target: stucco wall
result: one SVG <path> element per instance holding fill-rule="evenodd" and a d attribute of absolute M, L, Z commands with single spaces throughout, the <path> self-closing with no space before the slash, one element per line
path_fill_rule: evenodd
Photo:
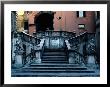
<path fill-rule="evenodd" d="M 81 18 L 77 17 L 76 11 L 56 11 L 56 13 L 54 15 L 53 25 L 54 27 L 54 31 L 58 31 L 62 30 L 63 31 L 76 32 L 76 36 L 77 35 L 86 31 L 89 32 L 94 32 L 95 30 L 95 12 L 91 11 L 87 11 L 86 13 L 86 17 Z M 28 15 L 28 17 L 29 21 L 28 19 L 29 24 L 34 24 L 34 20 L 35 14 L 39 13 L 37 12 L 33 12 L 33 13 Z M 29 34 L 31 34 L 36 31 L 36 27 L 30 26 L 29 27 Z M 78 24 L 85 24 L 85 29 L 78 29 Z M 59 21 L 58 18 L 61 17 L 61 18 Z"/>

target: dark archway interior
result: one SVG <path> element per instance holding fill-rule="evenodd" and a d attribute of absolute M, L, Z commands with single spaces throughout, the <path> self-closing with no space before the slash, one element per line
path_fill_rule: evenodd
<path fill-rule="evenodd" d="M 40 31 L 53 30 L 53 20 L 54 16 L 51 14 L 47 13 L 43 13 L 41 14 L 37 17 L 35 19 L 36 31 Z"/>

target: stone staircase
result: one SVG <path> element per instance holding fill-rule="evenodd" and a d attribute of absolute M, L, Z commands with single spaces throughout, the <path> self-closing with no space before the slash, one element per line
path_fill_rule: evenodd
<path fill-rule="evenodd" d="M 65 51 L 60 49 L 61 50 L 50 50 L 46 49 L 45 51 L 44 49 L 44 52 L 42 56 L 42 63 L 39 64 L 33 63 L 28 66 L 24 67 L 20 69 L 12 69 L 12 77 L 78 77 L 93 76 L 91 77 L 96 76 L 100 76 L 93 70 L 88 70 L 88 68 L 82 65 L 76 64 L 70 64 L 68 63 L 68 59 Z"/>
<path fill-rule="evenodd" d="M 41 61 L 42 59 L 42 63 L 61 63 L 59 64 L 64 63 L 68 63 L 68 60 L 66 51 L 63 49 L 45 49 L 43 53 L 42 57 Z"/>
<path fill-rule="evenodd" d="M 88 70 L 87 67 L 76 64 L 66 64 L 64 63 L 60 64 L 56 63 L 58 64 L 54 63 L 55 64 L 51 63 L 46 63 L 36 64 L 34 63 L 29 66 L 25 67 L 24 67 L 20 69 L 16 69 L 12 70 L 12 76 L 15 77 L 82 77 L 86 76 L 84 77 L 91 76 L 99 76 L 96 72 L 92 70 Z"/>

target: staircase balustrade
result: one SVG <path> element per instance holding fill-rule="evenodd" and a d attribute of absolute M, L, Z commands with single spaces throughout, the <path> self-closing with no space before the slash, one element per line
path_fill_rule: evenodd
<path fill-rule="evenodd" d="M 62 37 L 66 39 L 70 38 L 71 37 L 75 37 L 75 33 L 71 32 L 63 31 L 46 31 L 44 32 L 40 31 L 36 33 L 34 33 L 34 36 L 38 38 L 51 37 Z"/>
<path fill-rule="evenodd" d="M 44 50 L 44 46 L 45 38 L 43 38 L 44 37 L 63 37 L 62 39 L 66 40 L 65 41 L 64 43 L 66 44 L 68 50 L 66 50 L 68 54 L 69 62 L 70 63 L 74 63 L 85 64 L 89 63 L 89 60 L 94 57 L 95 59 L 96 55 L 96 49 L 95 34 L 93 33 L 88 33 L 86 32 L 78 36 L 74 36 L 76 35 L 73 33 L 70 34 L 70 32 L 60 31 L 48 31 L 44 32 L 40 32 L 39 34 L 39 32 L 34 36 L 32 36 L 28 34 L 22 32 L 18 33 L 15 33 L 16 43 L 14 46 L 15 46 L 16 50 L 14 51 L 15 55 L 14 62 L 11 62 L 18 66 L 20 64 L 21 66 L 27 64 L 31 63 L 33 59 L 36 63 L 41 63 L 41 58 Z M 23 45 L 26 45 L 26 49 L 32 50 L 27 53 L 25 52 L 27 52 L 23 47 Z M 23 54 L 26 53 L 26 54 L 24 57 Z M 40 38 L 38 37 L 42 37 L 42 38 Z M 69 37 L 72 36 L 71 38 Z M 68 40 L 67 38 L 68 36 Z M 32 51 L 33 49 L 33 53 Z"/>
<path fill-rule="evenodd" d="M 38 39 L 37 38 L 22 32 L 15 32 L 14 35 L 13 39 L 14 38 L 15 39 L 14 43 L 15 41 L 14 45 L 11 45 L 14 47 L 11 47 L 15 49 L 12 49 L 12 53 L 13 51 L 15 56 L 13 56 L 12 60 L 13 58 L 12 63 L 12 67 L 17 67 L 15 68 L 23 67 L 23 66 L 28 64 L 32 62 L 32 60 L 34 60 L 35 55 L 35 51 L 32 52 L 33 48 L 34 50 L 34 45 L 39 45 L 41 41 L 42 40 Z M 26 50 L 30 51 L 31 52 L 27 52 L 26 54 Z M 25 45 L 25 49 L 24 47 Z"/>
<path fill-rule="evenodd" d="M 66 45 L 68 50 L 68 53 L 69 63 L 79 64 L 83 65 L 81 64 L 85 65 L 85 63 L 84 56 L 80 53 L 71 48 L 71 45 L 68 40 L 65 40 Z"/>
<path fill-rule="evenodd" d="M 70 50 L 74 51 L 75 53 L 71 53 L 71 51 L 70 51 L 69 55 L 75 55 L 75 54 L 77 51 L 77 55 L 78 53 L 81 57 L 82 54 L 82 57 L 85 62 L 85 64 L 90 64 L 91 62 L 93 66 L 93 62 L 95 65 L 96 61 L 96 42 L 94 41 L 96 41 L 95 37 L 95 33 L 88 33 L 86 32 L 78 36 L 72 38 L 68 40 L 69 46 L 68 50 Z"/>

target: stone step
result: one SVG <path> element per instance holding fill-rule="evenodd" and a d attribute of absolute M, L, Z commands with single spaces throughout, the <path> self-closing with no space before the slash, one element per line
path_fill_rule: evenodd
<path fill-rule="evenodd" d="M 60 59 L 52 58 L 45 58 L 41 60 L 44 61 L 69 61 L 66 59 L 62 59 L 58 58 Z"/>
<path fill-rule="evenodd" d="M 51 55 L 52 56 L 42 56 L 42 58 L 52 58 L 50 59 L 55 58 L 68 58 L 65 56 L 58 56 L 60 55 L 55 56 Z"/>
<path fill-rule="evenodd" d="M 40 72 L 35 73 L 31 72 L 33 73 L 28 72 L 26 73 L 20 72 L 18 73 L 12 73 L 12 75 L 10 76 L 15 77 L 99 77 L 100 76 L 99 73 L 93 73 L 95 72 L 91 73 L 93 72 L 89 73 L 76 73 L 74 72 L 75 73 L 71 72 L 67 73 L 68 72 L 58 73 L 53 72 L 51 73 L 52 72 L 44 73 L 38 73 Z"/>
<path fill-rule="evenodd" d="M 62 60 L 60 61 L 66 60 L 64 61 L 69 60 L 65 57 L 42 57 L 41 60 L 54 60 L 59 61 Z"/>
<path fill-rule="evenodd" d="M 85 67 L 25 67 L 22 69 L 29 70 L 87 70 L 87 68 Z"/>
<path fill-rule="evenodd" d="M 65 52 L 67 50 L 63 49 L 44 49 L 44 52 Z"/>
<path fill-rule="evenodd" d="M 57 55 L 62 56 L 66 56 L 66 53 L 64 52 L 44 52 L 43 55 L 46 56 L 46 55 L 51 56 L 51 55 L 56 56 Z"/>
<path fill-rule="evenodd" d="M 68 63 L 68 61 L 42 61 L 42 63 Z"/>
<path fill-rule="evenodd" d="M 35 64 L 31 64 L 30 67 L 80 67 L 82 65 L 76 64 L 66 64 L 64 63 L 65 64 L 60 64 L 56 63 L 58 64 L 52 63 L 43 63 L 39 64 L 33 63 Z"/>
<path fill-rule="evenodd" d="M 27 73 L 31 72 L 29 73 L 94 73 L 94 71 L 90 70 L 64 70 L 66 69 L 62 70 L 44 70 L 40 69 L 42 70 L 32 69 L 33 70 L 29 69 L 25 69 L 21 70 L 15 72 L 17 73 L 21 73 L 21 72 L 25 73 L 23 72 Z"/>

